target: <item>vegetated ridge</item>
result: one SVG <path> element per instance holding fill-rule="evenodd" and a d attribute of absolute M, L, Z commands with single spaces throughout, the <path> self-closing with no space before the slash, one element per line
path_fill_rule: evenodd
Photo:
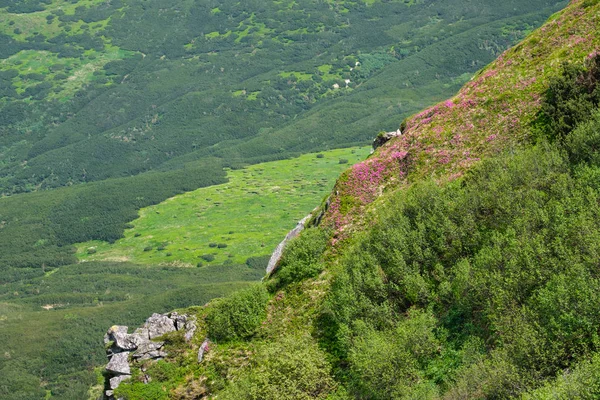
<path fill-rule="evenodd" d="M 600 1 L 575 0 L 538 30 L 478 74 L 456 96 L 408 119 L 402 126 L 403 135 L 388 142 L 367 160 L 341 175 L 329 201 L 324 204 L 325 218 L 318 227 L 308 229 L 286 249 L 277 271 L 264 284 L 186 311 L 197 316 L 198 330 L 191 346 L 175 335 L 166 338 L 167 359 L 137 366 L 115 394 L 126 399 L 200 398 L 239 399 L 420 399 L 511 398 L 534 399 L 571 398 L 592 399 L 600 397 L 600 273 L 597 260 L 600 253 L 600 158 L 596 152 L 600 145 Z M 197 349 L 207 336 L 211 342 L 201 363 L 196 362 Z"/>

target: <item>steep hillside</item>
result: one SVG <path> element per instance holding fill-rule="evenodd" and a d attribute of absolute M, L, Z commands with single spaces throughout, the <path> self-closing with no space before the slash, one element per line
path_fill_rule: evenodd
<path fill-rule="evenodd" d="M 133 363 L 133 371 L 114 393 L 126 399 L 409 399 L 599 398 L 600 386 L 598 355 L 600 351 L 600 273 L 597 260 L 600 255 L 600 158 L 596 152 L 600 145 L 600 3 L 596 0 L 573 0 L 569 6 L 481 72 L 454 97 L 408 119 L 402 125 L 403 134 L 382 146 L 371 157 L 342 174 L 317 226 L 307 230 L 287 248 L 275 273 L 262 285 L 187 311 L 198 319 L 198 330 L 191 344 L 176 335 L 164 337 L 169 357 L 157 362 Z"/>

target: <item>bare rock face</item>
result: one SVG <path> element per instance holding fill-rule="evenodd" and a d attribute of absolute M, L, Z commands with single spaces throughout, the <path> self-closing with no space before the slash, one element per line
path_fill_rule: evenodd
<path fill-rule="evenodd" d="M 175 322 L 170 318 L 166 315 L 157 314 L 155 313 L 147 320 L 143 327 L 145 327 L 148 329 L 149 339 L 151 340 L 155 338 L 163 335 L 177 330 L 175 326 Z"/>
<path fill-rule="evenodd" d="M 287 234 L 283 241 L 279 244 L 271 256 L 266 271 L 267 276 L 271 275 L 277 268 L 281 259 L 284 250 L 288 242 L 298 236 L 304 229 L 306 224 L 311 218 L 313 214 L 310 214 L 298 222 L 297 226 Z"/>
<path fill-rule="evenodd" d="M 209 350 L 209 348 L 210 342 L 208 338 L 206 338 L 200 347 L 198 353 L 197 357 L 198 363 L 201 363 L 203 361 L 205 353 Z"/>
<path fill-rule="evenodd" d="M 128 331 L 128 327 L 115 325 L 108 330 L 104 338 L 107 354 L 109 361 L 106 367 L 107 375 L 107 384 L 106 397 L 110 400 L 114 400 L 114 390 L 125 380 L 130 379 L 131 375 L 130 361 L 145 360 L 158 360 L 168 356 L 163 347 L 165 343 L 154 339 L 171 332 L 183 330 L 186 341 L 190 342 L 197 328 L 195 318 L 173 312 L 169 314 L 153 314 L 143 325 L 130 335 Z"/>
<path fill-rule="evenodd" d="M 128 357 L 129 359 L 129 352 L 123 352 L 119 353 L 113 354 L 108 363 L 106 367 L 107 371 L 117 376 L 122 375 L 130 375 L 131 372 Z"/>

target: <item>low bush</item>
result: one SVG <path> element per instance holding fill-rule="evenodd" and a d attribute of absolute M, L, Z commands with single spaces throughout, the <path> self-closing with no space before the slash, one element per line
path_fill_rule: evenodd
<path fill-rule="evenodd" d="M 294 282 L 298 282 L 308 278 L 316 276 L 323 270 L 324 266 L 321 258 L 327 246 L 330 235 L 328 230 L 317 228 L 305 230 L 300 236 L 290 242 L 285 250 L 281 259 L 279 268 L 275 274 L 272 282 L 270 283 L 273 288 L 279 288 Z"/>
<path fill-rule="evenodd" d="M 310 337 L 304 336 L 300 337 L 286 337 L 262 347 L 252 359 L 250 367 L 243 371 L 239 379 L 235 381 L 218 396 L 224 400 L 300 400 L 329 399 L 328 395 L 335 391 L 337 385 L 330 375 L 331 367 L 324 352 L 314 343 Z"/>
<path fill-rule="evenodd" d="M 247 339 L 253 336 L 266 316 L 266 305 L 269 297 L 264 285 L 256 285 L 251 288 L 235 293 L 229 297 L 215 300 L 210 309 L 206 318 L 209 337 L 213 340 L 220 341 L 224 341 L 240 339 Z"/>

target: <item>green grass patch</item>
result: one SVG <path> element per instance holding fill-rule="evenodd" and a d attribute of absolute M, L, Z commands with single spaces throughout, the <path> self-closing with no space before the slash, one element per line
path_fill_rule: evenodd
<path fill-rule="evenodd" d="M 96 241 L 79 244 L 77 255 L 80 260 L 102 260 L 125 261 L 146 264 L 165 264 L 187 266 L 194 266 L 201 262 L 205 264 L 219 264 L 227 262 L 242 263 L 249 257 L 270 253 L 290 229 L 316 206 L 329 193 L 336 178 L 349 164 L 339 164 L 339 159 L 346 159 L 352 164 L 364 159 L 370 149 L 363 147 L 334 150 L 320 153 L 325 157 L 317 158 L 315 154 L 307 154 L 298 158 L 254 165 L 242 170 L 229 171 L 227 184 L 209 187 L 176 196 L 158 205 L 142 209 L 139 218 L 130 224 L 134 227 L 126 231 L 124 238 L 112 244 Z"/>

